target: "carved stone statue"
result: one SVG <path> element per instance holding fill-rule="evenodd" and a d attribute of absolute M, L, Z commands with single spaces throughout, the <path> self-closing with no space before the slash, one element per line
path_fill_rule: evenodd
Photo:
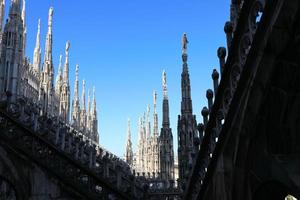
<path fill-rule="evenodd" d="M 187 47 L 188 41 L 186 33 L 184 33 L 182 39 L 182 53 L 185 54 L 187 53 Z"/>
<path fill-rule="evenodd" d="M 68 52 L 70 47 L 70 43 L 71 42 L 67 41 L 66 46 L 66 52 Z"/>

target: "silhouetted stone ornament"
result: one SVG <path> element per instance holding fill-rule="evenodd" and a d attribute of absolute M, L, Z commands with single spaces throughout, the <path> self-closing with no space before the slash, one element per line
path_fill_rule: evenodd
<path fill-rule="evenodd" d="M 207 117 L 209 113 L 209 111 L 207 107 L 203 107 L 202 111 L 201 112 L 201 113 L 203 117 Z"/>
<path fill-rule="evenodd" d="M 215 80 L 219 79 L 219 74 L 217 70 L 215 69 L 214 68 L 212 75 L 212 79 Z"/>
<path fill-rule="evenodd" d="M 213 97 L 213 91 L 210 89 L 209 88 L 206 92 L 206 95 L 207 99 L 212 99 Z"/>
<path fill-rule="evenodd" d="M 219 59 L 224 59 L 226 56 L 226 48 L 224 47 L 219 47 L 217 51 L 217 55 Z"/>
<path fill-rule="evenodd" d="M 200 132 L 204 130 L 204 124 L 203 123 L 199 123 L 198 126 L 198 131 Z"/>
<path fill-rule="evenodd" d="M 227 35 L 227 33 L 231 33 L 233 30 L 233 26 L 231 22 L 227 21 L 225 24 L 224 29 L 224 31 Z"/>

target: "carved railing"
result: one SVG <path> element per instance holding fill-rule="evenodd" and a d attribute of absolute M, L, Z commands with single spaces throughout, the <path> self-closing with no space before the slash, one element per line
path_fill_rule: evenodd
<path fill-rule="evenodd" d="M 58 118 L 52 118 L 41 116 L 39 107 L 24 98 L 19 98 L 16 102 L 10 103 L 7 101 L 0 102 L 0 141 L 3 146 L 26 156 L 60 180 L 88 199 L 106 199 L 110 198 L 125 199 L 144 199 L 144 189 L 143 184 L 139 182 L 131 172 L 129 166 L 124 161 L 98 145 L 68 125 L 58 120 Z"/>
<path fill-rule="evenodd" d="M 216 164 L 211 162 L 213 161 L 217 162 L 218 156 L 215 151 L 216 146 L 218 146 L 219 138 L 221 132 L 224 124 L 226 123 L 226 119 L 242 73 L 253 41 L 266 4 L 265 0 L 249 0 L 247 1 L 243 1 L 242 6 L 237 14 L 238 17 L 236 26 L 233 28 L 233 22 L 226 22 L 224 29 L 226 34 L 229 52 L 227 59 L 225 64 L 226 50 L 224 47 L 218 48 L 218 55 L 220 62 L 220 69 L 222 77 L 219 85 L 218 82 L 219 75 L 215 69 L 212 75 L 214 82 L 214 93 L 212 90 L 208 90 L 206 95 L 208 99 L 208 108 L 204 107 L 202 111 L 203 119 L 203 124 L 198 125 L 200 142 L 196 145 L 200 145 L 200 149 L 196 156 L 192 172 L 184 192 L 184 198 L 189 200 L 192 199 L 198 199 L 200 194 L 204 192 L 214 172 Z M 215 100 L 213 103 L 213 96 L 215 93 Z"/>

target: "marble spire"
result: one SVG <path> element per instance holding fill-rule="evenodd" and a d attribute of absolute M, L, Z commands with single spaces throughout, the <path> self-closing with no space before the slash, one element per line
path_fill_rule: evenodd
<path fill-rule="evenodd" d="M 69 85 L 69 56 L 70 42 L 68 41 L 66 42 L 65 55 L 65 61 L 63 75 L 63 82 L 68 85 Z"/>
<path fill-rule="evenodd" d="M 74 127 L 79 128 L 80 124 L 80 110 L 79 95 L 78 91 L 79 85 L 79 65 L 76 65 L 75 77 L 74 90 L 73 104 L 72 117 L 72 122 L 74 126 Z"/>
<path fill-rule="evenodd" d="M 55 88 L 56 93 L 60 98 L 61 93 L 61 89 L 63 81 L 62 83 L 62 55 L 60 55 L 59 63 L 58 72 L 56 79 L 56 83 Z"/>
<path fill-rule="evenodd" d="M 85 97 L 86 99 L 85 94 L 86 96 L 85 91 L 85 80 L 83 80 L 82 85 L 82 89 L 81 104 L 80 120 L 80 126 L 82 131 L 85 132 L 86 130 L 87 121 L 86 110 Z"/>
<path fill-rule="evenodd" d="M 91 112 L 91 123 L 90 121 L 91 126 L 91 130 L 92 136 L 91 134 L 91 139 L 98 143 L 99 140 L 98 127 L 97 111 L 96 104 L 96 97 L 95 86 L 93 89 L 93 98 Z"/>
<path fill-rule="evenodd" d="M 23 51 L 24 57 L 25 55 L 26 51 L 25 53 L 26 48 L 27 34 L 26 19 L 26 0 L 23 0 L 22 9 L 22 15 L 21 13 L 23 24 Z"/>
<path fill-rule="evenodd" d="M 52 33 L 53 9 L 51 6 L 49 10 L 48 21 L 48 30 L 47 34 L 45 48 L 44 65 L 44 73 L 48 74 L 49 76 L 52 72 L 53 74 L 53 68 L 52 51 L 52 47 L 53 41 L 52 37 L 53 37 Z"/>
<path fill-rule="evenodd" d="M 33 60 L 33 70 L 37 73 L 41 72 L 40 71 L 41 59 L 41 53 L 40 36 L 40 31 L 41 21 L 39 18 L 38 23 L 36 39 L 36 43 L 34 51 Z"/>
<path fill-rule="evenodd" d="M 153 100 L 154 106 L 153 121 L 153 133 L 154 137 L 158 137 L 158 121 L 157 106 L 157 95 L 156 91 L 153 91 Z"/>
<path fill-rule="evenodd" d="M 132 147 L 131 134 L 130 123 L 130 119 L 128 119 L 127 137 L 126 148 L 125 158 L 127 163 L 130 165 L 134 164 L 133 163 L 133 151 Z"/>
<path fill-rule="evenodd" d="M 147 111 L 146 126 L 146 138 L 150 138 L 151 136 L 151 130 L 150 115 L 150 105 L 148 105 L 147 107 Z"/>
<path fill-rule="evenodd" d="M 60 66 L 59 73 L 62 74 L 61 77 L 62 87 L 61 85 L 60 102 L 60 115 L 61 115 L 63 120 L 67 122 L 69 122 L 70 118 L 70 93 L 69 74 L 69 53 L 70 45 L 69 41 L 66 42 L 65 53 L 65 60 L 63 72 L 62 71 L 62 61 L 60 58 Z"/>
<path fill-rule="evenodd" d="M 83 80 L 82 83 L 82 94 L 81 98 L 82 110 L 86 110 L 85 97 L 86 99 L 85 94 L 86 96 L 85 91 L 85 80 Z"/>
<path fill-rule="evenodd" d="M 3 24 L 5 12 L 5 0 L 0 0 L 0 33 L 2 33 L 3 29 Z"/>

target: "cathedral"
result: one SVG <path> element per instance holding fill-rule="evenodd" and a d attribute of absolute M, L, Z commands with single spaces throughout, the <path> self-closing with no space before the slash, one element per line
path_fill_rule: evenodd
<path fill-rule="evenodd" d="M 148 104 L 147 108 L 147 112 L 143 116 L 139 118 L 138 137 L 138 147 L 137 152 L 133 154 L 132 144 L 131 140 L 130 123 L 128 125 L 128 135 L 126 145 L 125 161 L 130 164 L 133 169 L 137 174 L 151 178 L 155 178 L 163 181 L 168 186 L 175 181 L 174 172 L 174 161 L 173 138 L 172 131 L 170 127 L 169 112 L 169 104 L 168 100 L 167 87 L 166 73 L 164 70 L 162 76 L 163 98 L 163 114 L 162 127 L 159 135 L 158 123 L 157 104 L 157 93 L 155 90 L 153 93 L 153 128 L 151 132 L 150 107 Z"/>
<path fill-rule="evenodd" d="M 137 172 L 143 176 L 153 179 L 154 178 L 158 179 L 164 183 L 163 187 L 169 187 L 178 186 L 183 189 L 188 180 L 190 171 L 193 165 L 195 155 L 198 150 L 199 146 L 195 145 L 198 132 L 196 117 L 193 113 L 190 81 L 187 60 L 188 60 L 187 49 L 188 42 L 186 34 L 184 32 L 182 39 L 182 57 L 183 65 L 181 77 L 181 92 L 182 96 L 181 105 L 181 115 L 178 116 L 177 128 L 178 140 L 178 160 L 175 160 L 173 144 L 173 138 L 172 129 L 170 128 L 169 107 L 166 72 L 163 70 L 162 79 L 163 98 L 162 109 L 162 124 L 160 134 L 158 132 L 157 98 L 156 90 L 153 93 L 154 104 L 153 121 L 153 134 L 151 133 L 150 110 L 150 106 L 147 107 L 147 111 L 143 116 L 139 118 L 138 137 L 138 149 L 135 155 L 133 152 L 131 138 L 130 123 L 128 127 L 128 135 L 126 145 L 125 161 Z"/>
<path fill-rule="evenodd" d="M 79 66 L 76 64 L 76 79 L 74 85 L 74 96 L 71 104 L 69 73 L 69 58 L 70 42 L 66 42 L 65 55 L 65 63 L 61 62 L 63 58 L 61 54 L 59 61 L 58 71 L 55 79 L 54 67 L 52 54 L 53 50 L 53 18 L 54 10 L 51 6 L 49 10 L 44 56 L 42 59 L 41 40 L 41 20 L 38 21 L 36 40 L 32 62 L 28 58 L 25 51 L 26 47 L 26 38 L 27 34 L 26 27 L 26 7 L 25 0 L 21 4 L 20 0 L 12 0 L 9 10 L 8 18 L 2 29 L 5 12 L 5 0 L 1 0 L 0 7 L 0 56 L 0 99 L 13 102 L 21 98 L 26 99 L 38 105 L 40 114 L 50 117 L 56 117 L 62 122 L 70 125 L 77 130 L 83 133 L 83 135 L 96 143 L 99 143 L 95 87 L 93 90 L 93 96 L 92 98 L 89 90 L 88 95 L 87 109 L 86 102 L 85 81 L 82 82 L 82 86 L 81 101 L 79 97 Z"/>

